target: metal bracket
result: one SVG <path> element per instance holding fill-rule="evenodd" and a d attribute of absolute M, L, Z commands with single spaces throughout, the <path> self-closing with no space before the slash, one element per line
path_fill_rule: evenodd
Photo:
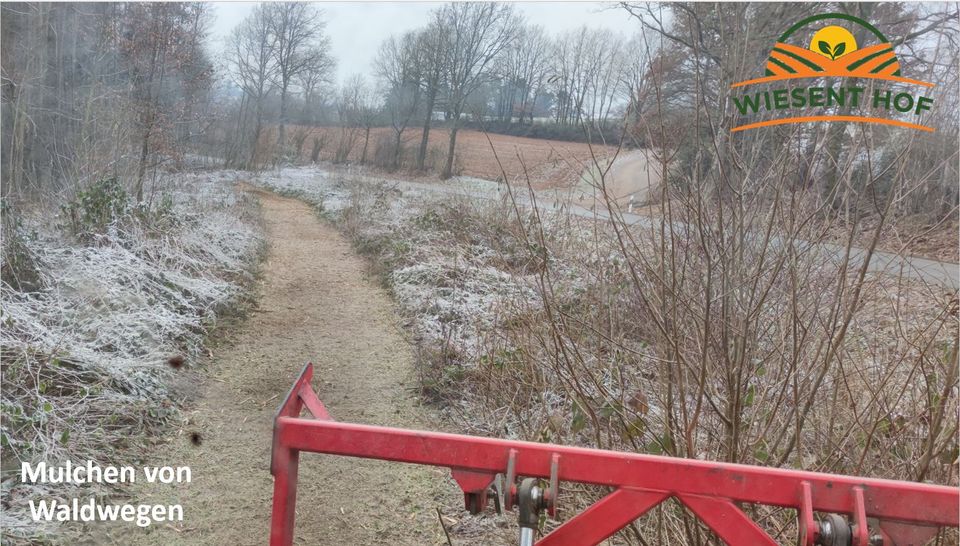
<path fill-rule="evenodd" d="M 800 484 L 800 504 L 798 512 L 799 528 L 799 546 L 813 546 L 817 543 L 820 533 L 820 526 L 814 518 L 812 504 L 812 488 L 810 482 L 803 480 Z"/>
<path fill-rule="evenodd" d="M 504 498 L 504 510 L 508 511 L 512 510 L 517 495 L 516 478 L 516 466 L 518 454 L 517 449 L 510 449 L 508 453 L 508 460 L 503 492 Z"/>
<path fill-rule="evenodd" d="M 559 493 L 559 467 L 560 455 L 555 453 L 551 457 L 551 464 L 549 486 L 548 490 L 544 493 L 544 498 L 548 514 L 553 519 L 557 519 L 557 509 Z"/>

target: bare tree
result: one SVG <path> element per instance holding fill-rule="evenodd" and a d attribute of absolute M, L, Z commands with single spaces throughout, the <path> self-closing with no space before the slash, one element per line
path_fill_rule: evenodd
<path fill-rule="evenodd" d="M 208 68 L 202 65 L 207 61 L 202 55 L 203 49 L 196 44 L 203 39 L 202 29 L 199 25 L 201 18 L 197 11 L 208 9 L 204 4 L 179 3 L 146 3 L 126 5 L 123 10 L 122 33 L 119 45 L 121 53 L 129 71 L 139 126 L 139 157 L 135 188 L 137 202 L 143 201 L 143 183 L 151 153 L 157 148 L 169 153 L 177 153 L 171 146 L 171 132 L 177 122 L 172 99 L 178 95 L 170 90 L 171 85 L 181 87 L 190 78 L 205 78 L 209 76 Z"/>
<path fill-rule="evenodd" d="M 425 93 L 425 115 L 420 145 L 418 150 L 416 166 L 417 170 L 423 170 L 427 151 L 429 136 L 433 118 L 433 113 L 438 95 L 444 82 L 445 68 L 449 53 L 447 41 L 448 37 L 443 26 L 442 17 L 442 10 L 434 11 L 432 23 L 417 36 L 417 47 L 422 53 L 420 60 L 422 68 L 420 69 L 421 77 L 420 81 Z"/>
<path fill-rule="evenodd" d="M 133 181 L 137 199 L 143 201 L 145 175 L 162 161 L 181 158 L 192 145 L 207 111 L 213 71 L 202 45 L 209 20 L 206 5 L 182 3 L 152 4 L 116 4 L 80 6 L 65 4 L 25 4 L 2 7 L 3 146 L 4 194 L 64 187 L 79 189 L 92 179 L 109 177 Z"/>
<path fill-rule="evenodd" d="M 399 39 L 390 36 L 382 45 L 375 63 L 377 73 L 386 86 L 385 109 L 394 132 L 392 168 L 399 168 L 401 159 L 402 143 L 402 134 L 421 105 L 423 72 L 424 68 L 424 53 L 421 49 L 417 34 L 408 31 Z"/>
<path fill-rule="evenodd" d="M 352 77 L 347 83 L 348 94 L 352 99 L 352 111 L 353 125 L 361 127 L 363 131 L 363 145 L 361 151 L 360 164 L 366 163 L 371 131 L 377 120 L 379 112 L 377 100 L 375 95 L 363 76 L 358 74 Z"/>
<path fill-rule="evenodd" d="M 305 67 L 297 76 L 295 82 L 301 88 L 304 104 L 303 119 L 310 123 L 315 123 L 317 119 L 317 110 L 321 107 L 318 102 L 321 86 L 332 83 L 330 77 L 335 66 L 334 60 L 324 48 L 318 48 L 306 53 L 308 61 Z"/>
<path fill-rule="evenodd" d="M 625 62 L 623 46 L 625 39 L 620 35 L 605 32 L 599 36 L 595 43 L 595 48 L 588 59 L 586 104 L 582 106 L 584 116 L 594 127 L 599 129 L 607 121 L 623 80 L 622 76 Z"/>
<path fill-rule="evenodd" d="M 68 181 L 79 186 L 87 179 L 109 173 L 117 176 L 127 170 L 128 149 L 115 143 L 135 141 L 129 118 L 132 114 L 127 93 L 121 92 L 128 83 L 115 48 L 119 39 L 119 5 L 96 5 L 80 10 L 75 4 L 5 4 L 0 6 L 2 91 L 2 154 L 4 199 L 35 197 L 42 190 L 58 188 Z"/>
<path fill-rule="evenodd" d="M 555 123 L 568 124 L 576 120 L 577 105 L 582 102 L 581 91 L 586 88 L 582 78 L 583 69 L 583 54 L 587 41 L 586 36 L 588 31 L 585 26 L 576 31 L 570 31 L 556 38 L 552 52 L 553 61 L 549 81 L 557 102 L 555 112 Z"/>
<path fill-rule="evenodd" d="M 522 123 L 525 116 L 529 116 L 532 124 L 533 107 L 542 88 L 549 65 L 547 57 L 550 43 L 542 27 L 538 26 L 523 26 L 518 37 L 506 50 L 497 64 L 496 71 L 501 80 L 497 103 L 499 120 L 510 122 L 515 114 L 518 122 Z"/>
<path fill-rule="evenodd" d="M 347 161 L 358 137 L 359 120 L 358 107 L 362 90 L 362 80 L 358 82 L 354 77 L 353 81 L 349 81 L 340 87 L 335 103 L 338 124 L 340 128 L 339 137 L 333 159 L 333 163 L 343 163 Z"/>
<path fill-rule="evenodd" d="M 290 86 L 304 71 L 314 71 L 319 67 L 332 67 L 332 61 L 329 56 L 329 39 L 323 33 L 325 24 L 321 19 L 321 12 L 310 3 L 284 2 L 264 4 L 264 11 L 275 45 L 272 51 L 277 66 L 275 78 L 280 92 L 280 115 L 278 135 L 279 154 L 285 153 L 285 132 L 287 121 Z"/>
<path fill-rule="evenodd" d="M 587 124 L 598 129 L 606 123 L 617 98 L 622 92 L 624 70 L 628 68 L 622 37 L 602 29 L 583 27 L 559 36 L 554 43 L 552 73 L 549 80 L 557 97 L 556 122 L 566 124 Z"/>
<path fill-rule="evenodd" d="M 261 4 L 236 28 L 230 38 L 227 57 L 234 83 L 239 86 L 248 100 L 253 102 L 254 115 L 253 131 L 247 154 L 246 163 L 248 167 L 254 166 L 256 150 L 260 140 L 263 127 L 265 100 L 273 88 L 273 80 L 279 68 L 274 60 L 275 42 L 271 33 L 265 6 Z"/>
<path fill-rule="evenodd" d="M 452 118 L 446 163 L 440 177 L 449 178 L 452 173 L 457 133 L 462 115 L 468 99 L 479 87 L 488 75 L 487 69 L 495 58 L 516 39 L 521 20 L 515 13 L 512 5 L 493 3 L 450 3 L 439 12 L 442 29 L 447 35 L 449 51 L 445 69 L 448 88 L 448 109 Z"/>

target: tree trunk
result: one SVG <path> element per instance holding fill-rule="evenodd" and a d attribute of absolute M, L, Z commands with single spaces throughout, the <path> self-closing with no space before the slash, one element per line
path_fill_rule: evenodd
<path fill-rule="evenodd" d="M 395 142 L 393 164 L 393 169 L 399 169 L 401 161 L 401 137 L 403 129 L 395 131 Z"/>
<path fill-rule="evenodd" d="M 139 205 L 143 200 L 143 181 L 146 171 L 146 166 L 149 150 L 149 128 L 144 133 L 142 138 L 136 185 L 136 201 Z"/>
<path fill-rule="evenodd" d="M 431 86 L 428 96 L 426 107 L 426 116 L 423 129 L 420 146 L 417 158 L 417 169 L 423 171 L 427 149 L 428 141 L 432 120 L 432 114 L 436 97 L 436 91 L 435 86 Z"/>
<path fill-rule="evenodd" d="M 256 120 L 255 127 L 248 165 L 248 168 L 252 169 L 255 168 L 256 152 L 257 152 L 258 144 L 262 128 L 262 99 L 258 99 L 256 115 Z"/>
<path fill-rule="evenodd" d="M 455 113 L 453 127 L 452 125 L 449 141 L 448 152 L 445 166 L 441 175 L 441 179 L 447 179 L 452 176 L 452 172 L 454 157 L 457 132 L 458 132 L 459 114 Z"/>
<path fill-rule="evenodd" d="M 281 155 L 285 153 L 285 127 L 287 108 L 287 88 L 285 84 L 281 90 L 280 111 L 280 121 L 278 133 L 278 148 L 277 153 Z"/>
<path fill-rule="evenodd" d="M 360 164 L 366 164 L 366 158 L 368 147 L 369 138 L 370 132 L 370 128 L 368 125 L 365 129 L 364 145 L 363 145 Z"/>

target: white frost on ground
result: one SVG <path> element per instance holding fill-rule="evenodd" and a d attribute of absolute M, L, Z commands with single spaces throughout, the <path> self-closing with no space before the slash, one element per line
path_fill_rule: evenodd
<path fill-rule="evenodd" d="M 423 190 L 423 184 L 368 176 L 352 171 L 339 172 L 320 167 L 301 167 L 265 171 L 253 182 L 278 192 L 306 199 L 342 224 L 351 223 L 340 214 L 350 207 L 352 214 L 360 219 L 347 227 L 354 237 L 366 240 L 388 239 L 403 247 L 397 268 L 388 273 L 388 283 L 404 313 L 414 318 L 414 330 L 417 338 L 433 346 L 444 344 L 474 361 L 480 356 L 481 332 L 492 328 L 501 309 L 500 302 L 524 299 L 533 300 L 535 296 L 526 279 L 500 270 L 488 264 L 494 257 L 489 246 L 478 244 L 451 244 L 448 240 L 438 239 L 423 222 L 424 214 L 434 205 L 453 201 L 459 205 L 480 208 L 497 205 L 482 201 L 468 203 L 451 196 Z M 497 183 L 468 177 L 458 177 L 444 183 L 445 188 L 458 188 L 474 191 L 497 191 Z"/>
<path fill-rule="evenodd" d="M 455 265 L 439 259 L 405 266 L 390 273 L 389 280 L 397 301 L 403 309 L 416 315 L 418 334 L 436 343 L 443 342 L 452 344 L 459 352 L 473 361 L 481 356 L 481 334 L 494 328 L 503 301 L 514 302 L 524 298 L 532 299 L 534 295 L 531 290 L 509 274 L 489 266 Z"/>
<path fill-rule="evenodd" d="M 19 460 L 58 462 L 67 460 L 108 462 L 114 447 L 122 446 L 141 430 L 176 414 L 167 389 L 170 356 L 182 355 L 188 363 L 200 352 L 204 336 L 220 310 L 238 294 L 262 242 L 254 208 L 232 185 L 238 173 L 224 172 L 169 175 L 162 186 L 172 199 L 174 222 L 149 229 L 136 221 L 116 223 L 85 245 L 64 234 L 50 218 L 24 218 L 25 244 L 39 267 L 42 288 L 33 292 L 21 292 L 4 283 L 0 292 L 0 345 L 5 366 L 2 396 L 4 458 L 19 467 Z M 15 497 L 14 506 L 26 507 L 25 497 L 43 496 L 42 488 L 18 484 L 18 476 L 3 476 L 4 503 Z M 0 525 L 8 532 L 22 535 L 42 532 L 22 510 L 5 510 Z"/>

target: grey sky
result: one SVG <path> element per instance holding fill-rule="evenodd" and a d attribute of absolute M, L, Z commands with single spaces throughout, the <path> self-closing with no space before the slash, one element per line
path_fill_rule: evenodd
<path fill-rule="evenodd" d="M 371 75 L 372 63 L 381 42 L 390 35 L 413 29 L 424 25 L 430 11 L 443 3 L 428 2 L 396 1 L 392 2 L 318 2 L 324 12 L 333 53 L 337 60 L 337 80 L 341 81 L 356 73 Z M 518 8 L 529 22 L 541 25 L 552 34 L 584 25 L 609 29 L 627 35 L 637 30 L 639 24 L 614 2 L 515 2 Z M 222 48 L 223 40 L 240 21 L 251 12 L 257 2 L 213 2 L 215 18 L 210 36 L 214 41 L 214 49 L 219 52 Z"/>

